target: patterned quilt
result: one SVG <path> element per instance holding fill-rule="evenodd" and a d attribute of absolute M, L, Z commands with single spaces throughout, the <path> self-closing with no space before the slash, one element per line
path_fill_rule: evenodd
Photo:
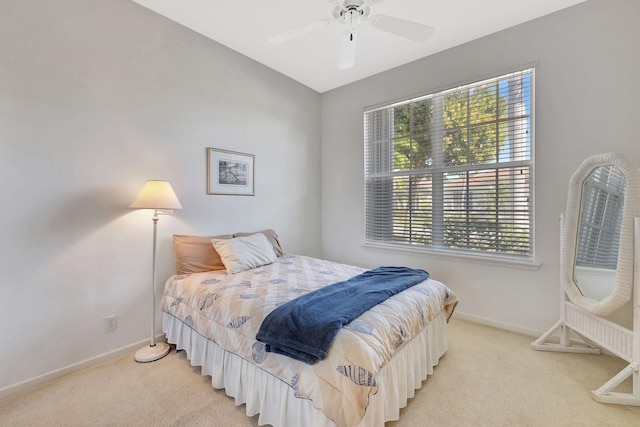
<path fill-rule="evenodd" d="M 315 407 L 323 412 L 339 426 L 355 426 L 361 420 L 368 404 L 369 395 L 377 392 L 376 374 L 393 356 L 399 348 L 422 330 L 426 324 L 443 310 L 450 316 L 457 302 L 456 296 L 442 283 L 429 279 L 400 293 L 377 305 L 348 324 L 338 333 L 326 359 L 311 366 L 285 356 L 265 351 L 264 345 L 255 338 L 263 319 L 276 307 L 300 295 L 330 284 L 346 280 L 365 271 L 361 268 L 302 256 L 284 254 L 270 265 L 231 275 L 221 271 L 172 276 L 167 282 L 162 302 L 162 310 L 178 318 L 198 333 L 213 341 L 225 350 L 237 354 L 285 382 L 292 388 L 296 397 L 310 399 Z"/>

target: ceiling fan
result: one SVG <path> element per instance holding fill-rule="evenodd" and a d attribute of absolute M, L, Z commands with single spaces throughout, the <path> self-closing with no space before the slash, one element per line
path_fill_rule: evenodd
<path fill-rule="evenodd" d="M 357 33 L 356 27 L 363 21 L 368 21 L 372 27 L 417 42 L 424 42 L 434 34 L 434 28 L 429 26 L 399 18 L 381 14 L 371 16 L 371 6 L 384 0 L 327 0 L 334 5 L 331 13 L 332 19 L 325 19 L 286 31 L 270 37 L 269 42 L 276 44 L 280 44 L 322 29 L 335 22 L 341 23 L 347 27 L 342 39 L 338 68 L 345 69 L 353 67 L 355 60 Z"/>

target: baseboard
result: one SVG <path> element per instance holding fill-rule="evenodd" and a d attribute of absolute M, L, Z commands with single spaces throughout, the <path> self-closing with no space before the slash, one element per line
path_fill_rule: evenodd
<path fill-rule="evenodd" d="M 520 327 L 516 325 L 496 321 L 478 316 L 460 312 L 456 310 L 454 316 L 462 320 L 497 328 L 512 332 L 518 333 L 536 338 L 541 336 L 547 331 L 537 331 L 532 329 Z M 601 353 L 613 356 L 617 356 L 605 349 L 600 348 Z M 579 344 L 583 344 L 583 342 L 579 340 L 574 340 L 572 337 L 571 342 Z M 550 336 L 550 338 L 554 337 L 558 338 L 558 334 Z"/>
<path fill-rule="evenodd" d="M 47 382 L 56 379 L 74 372 L 94 366 L 101 363 L 132 352 L 149 343 L 149 338 L 145 340 L 128 345 L 90 358 L 44 374 L 1 388 L 0 389 L 0 398 L 4 397 L 30 389 Z M 165 340 L 165 334 L 161 334 L 156 337 L 157 340 Z"/>
<path fill-rule="evenodd" d="M 456 310 L 454 316 L 463 320 L 468 321 L 509 331 L 526 335 L 533 337 L 538 337 L 542 335 L 545 331 L 538 331 L 531 329 L 522 327 L 508 323 L 501 322 L 479 316 L 473 315 Z"/>
<path fill-rule="evenodd" d="M 33 388 L 33 387 L 80 370 L 85 369 L 134 351 L 149 342 L 146 338 L 145 340 L 128 345 L 94 357 L 64 367 L 0 389 L 0 398 Z M 530 336 L 535 337 L 542 335 L 545 331 L 539 331 L 489 319 L 456 310 L 454 316 L 460 319 L 497 328 Z M 159 340 L 164 340 L 164 334 L 160 334 L 155 338 Z"/>

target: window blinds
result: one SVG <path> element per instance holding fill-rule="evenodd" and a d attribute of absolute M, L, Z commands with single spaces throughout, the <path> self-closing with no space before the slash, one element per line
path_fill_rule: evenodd
<path fill-rule="evenodd" d="M 364 111 L 365 150 L 365 234 L 367 242 L 496 254 L 518 257 L 532 257 L 532 232 L 533 210 L 532 187 L 533 171 L 532 104 L 533 68 L 445 91 L 369 110 Z"/>
<path fill-rule="evenodd" d="M 585 181 L 582 188 L 580 216 L 578 230 L 578 246 L 575 265 L 616 270 L 619 244 L 622 223 L 625 185 L 626 181 L 622 172 L 612 166 L 596 168 Z"/>

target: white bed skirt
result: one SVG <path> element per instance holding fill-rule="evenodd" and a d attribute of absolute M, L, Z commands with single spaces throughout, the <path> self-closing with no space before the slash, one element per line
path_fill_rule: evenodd
<path fill-rule="evenodd" d="M 225 390 L 226 394 L 235 398 L 235 405 L 246 404 L 246 414 L 251 417 L 259 413 L 258 425 L 270 424 L 277 427 L 297 427 L 301 426 L 324 427 L 335 427 L 333 421 L 328 418 L 308 400 L 295 397 L 290 386 L 279 379 L 235 354 L 228 352 L 196 332 L 178 319 L 167 313 L 163 313 L 162 323 L 168 342 L 175 344 L 178 350 L 184 350 L 192 366 L 200 366 L 202 375 L 209 375 L 212 379 L 212 387 Z M 403 346 L 388 364 L 381 369 L 377 376 L 378 392 L 370 397 L 370 402 L 360 427 L 384 426 L 385 421 L 399 420 L 400 409 L 407 405 L 408 398 L 412 398 L 416 389 L 420 388 L 424 380 L 433 373 L 433 368 L 448 348 L 448 340 L 446 316 L 443 310 L 412 340 Z"/>

